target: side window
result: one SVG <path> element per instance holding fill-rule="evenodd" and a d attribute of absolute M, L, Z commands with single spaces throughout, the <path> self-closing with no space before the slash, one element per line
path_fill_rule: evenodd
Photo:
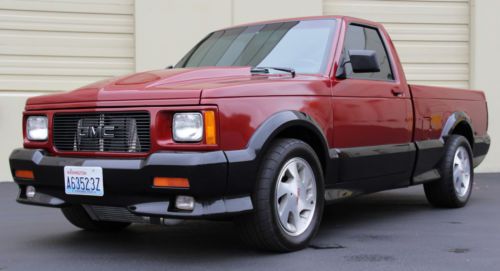
<path fill-rule="evenodd" d="M 389 58 L 385 46 L 377 29 L 373 28 L 356 25 L 349 25 L 346 34 L 342 56 L 342 61 L 348 61 L 348 50 L 354 49 L 361 50 L 372 50 L 376 52 L 376 56 L 380 66 L 380 72 L 368 73 L 353 73 L 350 63 L 346 63 L 345 67 L 346 77 L 349 78 L 370 79 L 377 80 L 394 80 Z"/>

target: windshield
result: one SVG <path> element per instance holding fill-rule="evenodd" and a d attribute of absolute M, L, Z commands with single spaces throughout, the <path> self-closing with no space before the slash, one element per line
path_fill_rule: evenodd
<path fill-rule="evenodd" d="M 194 48 L 177 64 L 175 68 L 211 66 L 241 66 L 264 67 L 281 67 L 292 68 L 298 73 L 315 74 L 324 73 L 329 57 L 331 46 L 337 23 L 335 19 L 323 19 L 321 20 L 309 20 L 284 22 L 233 28 L 214 32 L 209 35 Z"/>

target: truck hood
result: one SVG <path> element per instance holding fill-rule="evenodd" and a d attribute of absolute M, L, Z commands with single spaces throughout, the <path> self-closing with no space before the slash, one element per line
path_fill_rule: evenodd
<path fill-rule="evenodd" d="M 138 73 L 104 80 L 67 92 L 45 95 L 29 98 L 27 102 L 27 109 L 33 109 L 40 108 L 42 104 L 44 108 L 57 108 L 99 106 L 104 106 L 107 104 L 120 104 L 120 102 L 155 101 L 153 102 L 163 101 L 170 105 L 193 104 L 198 104 L 203 86 L 207 83 L 235 77 L 251 77 L 250 67 L 204 67 L 202 68 L 191 68 L 159 70 Z"/>
<path fill-rule="evenodd" d="M 26 110 L 64 109 L 77 108 L 153 106 L 198 105 L 204 98 L 208 101 L 212 98 L 261 96 L 292 95 L 329 95 L 329 90 L 324 85 L 324 77 L 313 75 L 298 75 L 294 77 L 287 73 L 273 74 L 252 74 L 249 67 L 203 67 L 149 71 L 100 81 L 69 92 L 33 97 L 27 100 Z M 324 89 L 319 93 L 313 89 Z M 323 87 L 311 86 L 318 83 Z"/>

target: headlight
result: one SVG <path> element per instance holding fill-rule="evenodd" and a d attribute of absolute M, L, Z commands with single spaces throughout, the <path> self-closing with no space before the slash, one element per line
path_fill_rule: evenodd
<path fill-rule="evenodd" d="M 202 140 L 203 136 L 203 119 L 201 113 L 189 112 L 191 113 L 178 113 L 174 114 L 173 121 L 173 137 L 175 141 L 182 142 L 198 142 Z"/>
<path fill-rule="evenodd" d="M 26 124 L 27 139 L 32 140 L 40 141 L 47 140 L 48 136 L 48 122 L 47 117 L 43 116 L 29 116 L 27 119 Z"/>

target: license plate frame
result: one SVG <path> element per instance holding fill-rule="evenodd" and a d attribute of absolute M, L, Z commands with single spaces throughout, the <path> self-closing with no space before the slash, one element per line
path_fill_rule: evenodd
<path fill-rule="evenodd" d="M 101 167 L 68 166 L 64 166 L 64 181 L 65 193 L 68 195 L 91 196 L 96 197 L 100 197 L 104 196 L 104 183 L 102 169 Z"/>

